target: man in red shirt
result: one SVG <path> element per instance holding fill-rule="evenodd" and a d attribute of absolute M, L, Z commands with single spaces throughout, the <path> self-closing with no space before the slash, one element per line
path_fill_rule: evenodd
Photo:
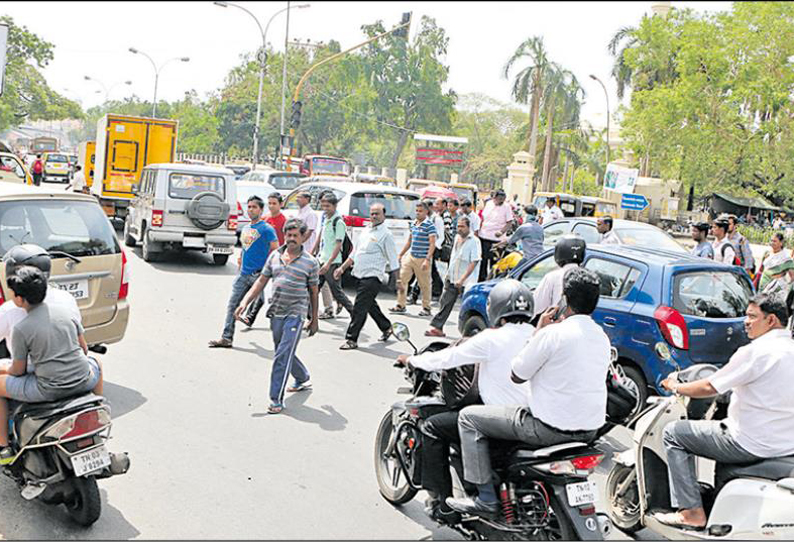
<path fill-rule="evenodd" d="M 283 228 L 286 221 L 286 216 L 281 211 L 283 203 L 283 198 L 281 194 L 277 192 L 273 192 L 268 197 L 268 205 L 270 213 L 270 216 L 266 218 L 266 222 L 274 228 L 276 232 L 279 245 L 280 246 L 284 244 L 284 235 Z"/>

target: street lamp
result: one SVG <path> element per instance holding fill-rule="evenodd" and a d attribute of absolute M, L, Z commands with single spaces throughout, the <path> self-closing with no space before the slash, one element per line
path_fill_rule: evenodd
<path fill-rule="evenodd" d="M 594 80 L 600 83 L 604 92 L 606 100 L 607 119 L 606 132 L 606 166 L 607 168 L 610 160 L 610 151 L 609 138 L 610 122 L 609 99 L 608 94 L 606 88 L 604 84 L 599 78 L 592 74 L 588 76 Z M 606 174 L 604 177 L 604 182 L 606 182 Z"/>
<path fill-rule="evenodd" d="M 153 100 L 152 117 L 156 117 L 157 94 L 160 71 L 168 64 L 173 61 L 178 60 L 182 62 L 187 62 L 191 59 L 188 57 L 175 57 L 167 60 L 161 64 L 158 68 L 155 62 L 148 54 L 133 47 L 129 47 L 129 51 L 134 54 L 140 54 L 146 57 L 152 65 L 155 72 L 154 99 Z"/>
<path fill-rule="evenodd" d="M 258 158 L 258 139 L 260 128 L 261 106 L 262 99 L 263 83 L 267 59 L 267 44 L 266 37 L 270 24 L 277 15 L 294 8 L 306 8 L 311 6 L 308 4 L 304 4 L 293 6 L 289 5 L 273 14 L 269 20 L 263 32 L 261 24 L 256 16 L 250 11 L 244 7 L 235 3 L 217 1 L 213 3 L 220 7 L 235 7 L 241 9 L 254 19 L 258 27 L 263 42 L 261 54 L 257 56 L 260 62 L 259 88 L 257 102 L 257 110 L 255 122 L 253 141 L 253 157 L 252 161 L 254 168 L 257 164 Z M 286 81 L 286 51 L 285 49 L 284 67 L 282 78 L 282 97 L 281 120 L 281 130 L 283 134 L 284 116 L 284 97 Z"/>
<path fill-rule="evenodd" d="M 101 81 L 95 78 L 85 75 L 84 80 L 88 81 L 92 81 L 96 83 L 102 87 L 102 91 L 97 90 L 96 93 L 100 93 L 104 92 L 105 98 L 105 102 L 109 101 L 109 96 L 112 91 L 116 87 L 121 84 L 130 85 L 132 84 L 132 81 L 120 81 L 115 83 L 109 88 Z"/>

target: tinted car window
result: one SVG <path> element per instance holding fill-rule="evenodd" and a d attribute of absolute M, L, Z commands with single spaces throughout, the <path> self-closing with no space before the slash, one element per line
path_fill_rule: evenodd
<path fill-rule="evenodd" d="M 714 318 L 737 318 L 743 316 L 753 293 L 749 283 L 738 275 L 727 271 L 718 271 L 714 270 L 685 273 L 677 275 L 674 282 L 673 308 L 685 315 Z"/>
<path fill-rule="evenodd" d="M 573 227 L 572 232 L 579 235 L 584 238 L 587 244 L 595 244 L 599 243 L 600 239 L 600 235 L 594 225 L 587 223 L 578 223 Z"/>
<path fill-rule="evenodd" d="M 536 289 L 545 275 L 559 268 L 552 254 L 550 256 L 538 262 L 524 273 L 520 280 L 532 290 Z"/>
<path fill-rule="evenodd" d="M 626 245 L 633 246 L 651 247 L 676 252 L 686 252 L 684 248 L 680 245 L 671 237 L 663 231 L 652 228 L 615 228 L 615 232 L 622 243 Z"/>
<path fill-rule="evenodd" d="M 292 190 L 298 187 L 301 181 L 301 176 L 272 174 L 268 177 L 267 182 L 275 188 L 279 190 Z"/>
<path fill-rule="evenodd" d="M 544 227 L 544 244 L 555 244 L 558 239 L 571 231 L 571 223 L 568 221 L 558 221 Z"/>
<path fill-rule="evenodd" d="M 169 195 L 171 198 L 184 199 L 191 199 L 203 192 L 213 192 L 218 194 L 221 198 L 225 200 L 225 179 L 220 176 L 213 176 L 197 174 L 179 173 L 171 173 L 169 176 Z"/>
<path fill-rule="evenodd" d="M 351 215 L 369 218 L 370 214 L 370 206 L 375 203 L 383 204 L 385 208 L 385 218 L 390 219 L 414 219 L 416 203 L 420 197 L 410 194 L 400 194 L 377 192 L 370 193 L 364 192 L 360 192 L 352 195 L 351 199 L 350 210 Z"/>
<path fill-rule="evenodd" d="M 24 243 L 30 243 L 40 246 L 49 251 L 61 251 L 78 257 L 96 255 L 114 254 L 120 251 L 113 229 L 100 207 L 94 202 L 65 201 L 51 200 L 53 201 L 17 201 L 0 203 L 0 251 L 4 253 L 13 246 Z"/>
<path fill-rule="evenodd" d="M 591 257 L 585 264 L 585 268 L 593 271 L 597 273 L 601 282 L 600 294 L 604 297 L 615 298 L 621 298 L 628 294 L 636 281 L 640 274 L 639 270 L 627 265 L 621 263 L 610 261 L 595 257 Z"/>

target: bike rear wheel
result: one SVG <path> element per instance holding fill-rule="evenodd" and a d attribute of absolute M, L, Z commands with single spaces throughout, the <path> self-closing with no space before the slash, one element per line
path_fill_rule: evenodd
<path fill-rule="evenodd" d="M 395 453 L 387 454 L 387 450 L 394 431 L 394 427 L 392 419 L 392 412 L 388 411 L 381 420 L 376 436 L 374 458 L 375 470 L 380 493 L 387 501 L 394 505 L 402 505 L 412 500 L 418 491 L 411 487 Z"/>
<path fill-rule="evenodd" d="M 87 478 L 83 477 L 74 478 L 71 483 L 74 490 L 72 498 L 66 505 L 67 511 L 72 520 L 82 526 L 87 527 L 93 524 L 99 519 L 101 512 L 101 499 L 96 480 L 93 476 Z"/>

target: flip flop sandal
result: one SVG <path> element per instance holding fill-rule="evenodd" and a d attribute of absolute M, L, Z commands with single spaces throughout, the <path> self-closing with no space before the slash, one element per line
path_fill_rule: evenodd
<path fill-rule="evenodd" d="M 387 309 L 391 312 L 394 313 L 398 313 L 402 314 L 407 312 L 407 309 L 404 307 L 397 306 Z"/>
<path fill-rule="evenodd" d="M 268 414 L 275 415 L 275 414 L 279 414 L 283 411 L 284 407 L 281 405 L 277 405 L 273 404 L 268 407 Z"/>
<path fill-rule="evenodd" d="M 357 349 L 358 347 L 357 343 L 350 341 L 346 341 L 341 347 L 340 345 L 340 350 L 350 350 Z"/>
<path fill-rule="evenodd" d="M 220 340 L 213 340 L 209 342 L 208 346 L 211 348 L 232 348 L 233 345 L 231 341 L 228 341 L 224 339 Z"/>

